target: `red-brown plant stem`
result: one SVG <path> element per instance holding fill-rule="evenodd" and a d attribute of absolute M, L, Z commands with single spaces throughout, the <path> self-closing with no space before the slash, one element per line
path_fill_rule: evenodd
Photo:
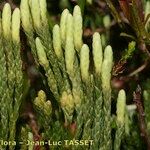
<path fill-rule="evenodd" d="M 147 129 L 145 121 L 145 115 L 143 106 L 142 101 L 141 95 L 142 91 L 141 92 L 141 88 L 138 84 L 138 86 L 136 90 L 133 94 L 133 100 L 135 103 L 137 107 L 138 118 L 139 124 L 141 135 L 142 139 L 143 138 L 147 145 L 147 150 L 150 150 L 150 139 L 148 135 Z"/>
<path fill-rule="evenodd" d="M 28 113 L 29 117 L 29 119 L 28 123 L 30 127 L 32 130 L 34 142 L 39 141 L 41 140 L 41 136 L 39 134 L 39 128 L 36 121 L 35 117 L 33 113 Z M 40 145 L 34 145 L 34 150 L 40 150 L 41 149 Z"/>

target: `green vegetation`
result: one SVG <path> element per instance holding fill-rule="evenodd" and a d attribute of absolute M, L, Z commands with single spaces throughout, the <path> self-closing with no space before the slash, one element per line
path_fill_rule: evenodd
<path fill-rule="evenodd" d="M 149 1 L 135 0 L 127 1 L 119 0 L 115 2 L 108 0 L 104 1 L 90 0 L 61 0 L 57 1 L 35 0 L 9 0 L 5 1 L 0 1 L 0 101 L 0 150 L 46 150 L 50 149 L 57 150 L 132 150 L 150 150 L 150 111 L 149 106 L 150 90 L 149 83 L 150 35 L 149 31 L 150 27 L 150 5 Z"/>

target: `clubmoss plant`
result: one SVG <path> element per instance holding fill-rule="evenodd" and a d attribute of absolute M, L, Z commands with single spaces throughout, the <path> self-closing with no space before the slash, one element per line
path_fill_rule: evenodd
<path fill-rule="evenodd" d="M 82 149 L 93 150 L 110 150 L 112 149 L 119 150 L 122 142 L 127 133 L 129 136 L 130 131 L 127 132 L 127 126 L 130 128 L 129 120 L 126 107 L 126 95 L 124 90 L 119 90 L 116 108 L 116 115 L 112 109 L 112 102 L 115 104 L 117 89 L 113 94 L 111 84 L 113 63 L 113 51 L 111 46 L 102 47 L 102 36 L 97 32 L 93 33 L 92 41 L 92 45 L 85 44 L 83 38 L 83 13 L 78 5 L 75 6 L 72 12 L 66 9 L 62 12 L 60 19 L 60 24 L 55 24 L 51 33 L 48 25 L 47 6 L 46 0 L 21 0 L 20 8 L 16 8 L 12 11 L 9 3 L 5 3 L 0 20 L 0 51 L 0 129 L 0 139 L 8 140 L 12 141 L 17 139 L 17 145 L 8 145 L 7 149 L 13 150 L 19 148 L 23 150 L 27 149 L 31 150 L 40 148 L 44 150 L 46 146 L 51 149 L 55 150 L 60 149 L 78 150 Z M 76 140 L 93 140 L 93 144 L 83 145 L 78 144 L 77 146 L 72 144 L 68 145 L 48 145 L 49 140 L 53 141 Z M 23 142 L 27 140 L 35 141 L 42 140 L 47 143 L 45 147 L 40 145 L 18 145 L 20 138 Z M 33 66 L 38 72 L 37 78 L 32 82 L 34 76 L 26 66 L 31 66 L 30 54 L 33 59 Z M 27 41 L 22 43 L 20 36 L 20 30 L 25 33 L 24 37 Z M 104 24 L 108 29 L 110 18 L 105 18 Z M 31 83 L 29 88 L 26 84 L 25 75 L 29 78 Z M 30 117 L 30 113 L 37 118 L 33 121 Z M 147 101 L 148 93 L 145 91 L 144 96 Z M 22 107 L 29 107 L 25 109 L 22 116 Z M 147 125 L 149 125 L 148 115 L 146 117 Z M 22 49 L 25 44 L 28 50 Z M 38 139 L 33 132 L 35 132 L 39 135 Z M 23 58 L 27 58 L 27 65 Z M 6 146 L 0 148 L 5 150 Z M 113 140 L 112 134 L 115 135 Z M 148 114 L 148 109 L 145 109 Z M 132 46 L 135 48 L 135 44 Z"/>

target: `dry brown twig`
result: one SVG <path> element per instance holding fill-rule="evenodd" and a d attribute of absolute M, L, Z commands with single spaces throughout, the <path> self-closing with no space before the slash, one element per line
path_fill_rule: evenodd
<path fill-rule="evenodd" d="M 147 145 L 147 149 L 150 150 L 150 137 L 148 135 L 147 129 L 145 121 L 145 115 L 143 106 L 142 101 L 142 96 L 141 98 L 142 91 L 140 86 L 138 85 L 137 89 L 136 90 L 133 94 L 133 100 L 135 103 L 137 107 L 138 118 L 140 130 L 141 132 L 141 137 L 143 138 Z"/>

